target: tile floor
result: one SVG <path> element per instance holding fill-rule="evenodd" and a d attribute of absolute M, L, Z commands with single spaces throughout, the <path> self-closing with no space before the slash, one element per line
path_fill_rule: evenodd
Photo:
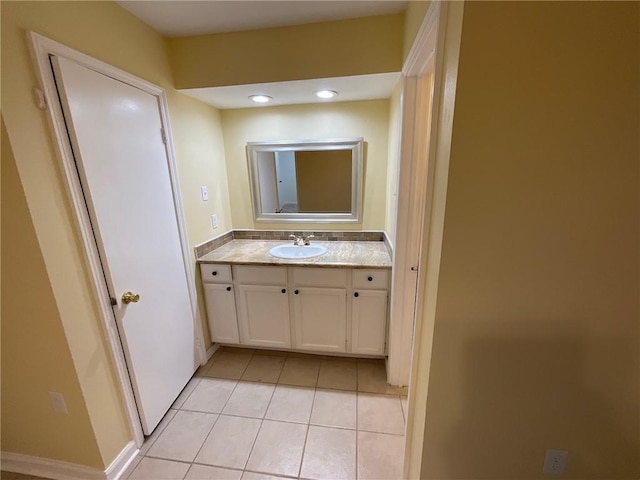
<path fill-rule="evenodd" d="M 383 361 L 309 355 L 293 353 L 223 347 L 217 351 L 209 363 L 199 369 L 151 436 L 147 438 L 138 456 L 120 479 L 125 480 L 266 480 L 293 479 L 316 480 L 401 480 L 406 410 L 406 390 L 387 385 Z M 38 480 L 38 477 L 2 472 L 1 480 Z"/>
<path fill-rule="evenodd" d="M 123 480 L 258 480 L 297 479 L 318 480 L 400 480 L 402 468 L 406 403 L 406 390 L 387 385 L 383 361 L 341 358 L 225 347 L 218 350 L 209 363 L 200 369 L 186 387 L 155 431 L 145 442 L 138 457 L 123 476 Z"/>

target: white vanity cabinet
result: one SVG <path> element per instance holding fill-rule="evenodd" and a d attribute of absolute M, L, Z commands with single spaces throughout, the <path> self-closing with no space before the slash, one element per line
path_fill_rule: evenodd
<path fill-rule="evenodd" d="M 229 265 L 201 264 L 200 268 L 203 284 L 210 336 L 213 342 L 229 344 L 240 344 L 235 298 L 233 289 L 231 268 Z"/>
<path fill-rule="evenodd" d="M 291 347 L 291 341 L 289 311 L 289 301 L 287 289 L 287 267 L 247 266 L 234 266 L 234 272 L 238 287 L 236 298 L 238 309 L 238 322 L 242 345 L 270 347 L 281 349 L 287 349 Z"/>
<path fill-rule="evenodd" d="M 201 264 L 209 326 L 212 340 L 219 343 L 304 351 L 382 356 L 386 354 L 386 344 L 388 309 L 389 269 L 334 268 L 283 266 Z"/>
<path fill-rule="evenodd" d="M 371 355 L 385 355 L 388 309 L 388 271 L 377 269 L 354 269 L 352 275 L 351 322 L 351 353 Z"/>
<path fill-rule="evenodd" d="M 292 268 L 293 312 L 295 339 L 294 348 L 302 350 L 333 352 L 347 352 L 347 307 L 346 296 L 347 276 L 348 270 L 344 269 L 322 268 Z"/>

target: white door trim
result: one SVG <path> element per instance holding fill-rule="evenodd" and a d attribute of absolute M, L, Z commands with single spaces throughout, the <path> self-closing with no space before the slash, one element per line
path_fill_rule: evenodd
<path fill-rule="evenodd" d="M 91 282 L 97 301 L 97 306 L 108 341 L 110 353 L 116 367 L 116 376 L 120 385 L 130 426 L 137 446 L 141 447 L 144 438 L 130 380 L 101 265 L 99 256 L 67 133 L 66 126 L 61 108 L 49 59 L 50 54 L 70 59 L 83 66 L 140 89 L 158 98 L 161 121 L 165 132 L 167 157 L 173 197 L 186 275 L 195 330 L 197 336 L 194 340 L 202 364 L 206 363 L 206 350 L 197 302 L 194 271 L 191 261 L 187 238 L 180 192 L 176 170 L 174 149 L 169 121 L 166 96 L 163 89 L 155 85 L 89 56 L 33 32 L 27 32 L 28 41 L 42 91 L 46 99 L 50 127 L 54 135 L 56 151 L 68 197 L 73 209 L 76 225 L 81 235 L 85 260 L 89 268 Z"/>
<path fill-rule="evenodd" d="M 441 2 L 433 2 L 429 8 L 403 67 L 401 105 L 401 144 L 396 212 L 396 235 L 394 252 L 390 306 L 389 356 L 387 366 L 388 382 L 393 385 L 409 385 L 411 362 L 411 347 L 413 340 L 417 288 L 420 254 L 422 243 L 425 206 L 430 180 L 428 168 L 429 164 L 428 149 L 433 133 L 432 124 L 433 78 L 441 10 Z"/>
<path fill-rule="evenodd" d="M 405 457 L 403 479 L 414 480 L 421 478 L 423 448 L 425 433 L 429 379 L 444 224 L 451 143 L 464 5 L 464 1 L 456 2 L 433 2 L 430 6 L 403 69 L 403 76 L 417 78 L 426 72 L 433 61 L 434 74 L 429 147 L 427 158 L 427 181 L 424 200 L 425 207 L 421 238 L 421 252 L 418 268 L 418 280 L 416 292 L 416 309 L 410 372 L 407 427 L 405 441 Z M 406 93 L 415 97 L 406 99 L 403 105 L 415 103 L 418 93 L 415 89 L 408 89 Z M 412 131 L 406 141 L 413 143 L 413 125 L 406 125 L 403 129 L 403 143 L 406 130 Z M 405 316 L 402 321 L 413 321 L 413 315 Z M 406 264 L 394 268 L 411 267 Z"/>

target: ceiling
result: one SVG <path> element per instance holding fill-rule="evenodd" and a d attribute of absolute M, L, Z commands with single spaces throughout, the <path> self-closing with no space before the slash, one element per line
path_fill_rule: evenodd
<path fill-rule="evenodd" d="M 178 37 L 313 23 L 403 12 L 409 2 L 402 0 L 338 0 L 293 0 L 283 1 L 261 0 L 241 0 L 209 1 L 120 0 L 116 2 L 160 33 L 169 37 Z M 368 75 L 259 84 L 227 86 L 180 90 L 184 93 L 221 109 L 242 108 L 311 103 L 351 101 L 389 98 L 399 78 L 399 72 Z M 337 90 L 339 96 L 330 100 L 320 100 L 312 94 L 319 89 Z M 249 100 L 248 96 L 259 93 L 273 97 L 273 101 L 261 106 Z"/>
<path fill-rule="evenodd" d="M 160 1 L 120 0 L 116 2 L 162 34 L 169 37 L 176 37 L 277 27 L 346 19 L 403 12 L 406 8 L 408 2 L 404 0 L 368 0 L 344 1 L 326 0 L 322 1 L 306 0 L 273 1 L 269 0 L 253 1 L 237 0 L 215 1 Z"/>
<path fill-rule="evenodd" d="M 394 72 L 389 73 L 318 79 L 280 82 L 179 90 L 183 93 L 203 101 L 220 109 L 229 109 L 299 104 L 322 103 L 367 100 L 389 98 L 400 77 L 400 73 Z M 330 100 L 323 100 L 316 97 L 313 92 L 326 89 L 338 92 L 338 96 Z M 266 104 L 259 105 L 250 100 L 249 95 L 261 94 L 270 96 L 274 99 Z"/>

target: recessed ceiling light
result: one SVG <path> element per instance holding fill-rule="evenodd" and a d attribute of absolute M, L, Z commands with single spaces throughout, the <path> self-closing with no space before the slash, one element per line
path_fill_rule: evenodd
<path fill-rule="evenodd" d="M 338 95 L 339 94 L 335 91 L 331 90 L 321 90 L 314 92 L 317 97 L 324 99 L 329 99 L 334 97 Z"/>
<path fill-rule="evenodd" d="M 274 99 L 270 96 L 259 94 L 257 95 L 253 95 L 249 96 L 249 100 L 250 98 L 253 102 L 260 103 L 266 103 Z"/>

